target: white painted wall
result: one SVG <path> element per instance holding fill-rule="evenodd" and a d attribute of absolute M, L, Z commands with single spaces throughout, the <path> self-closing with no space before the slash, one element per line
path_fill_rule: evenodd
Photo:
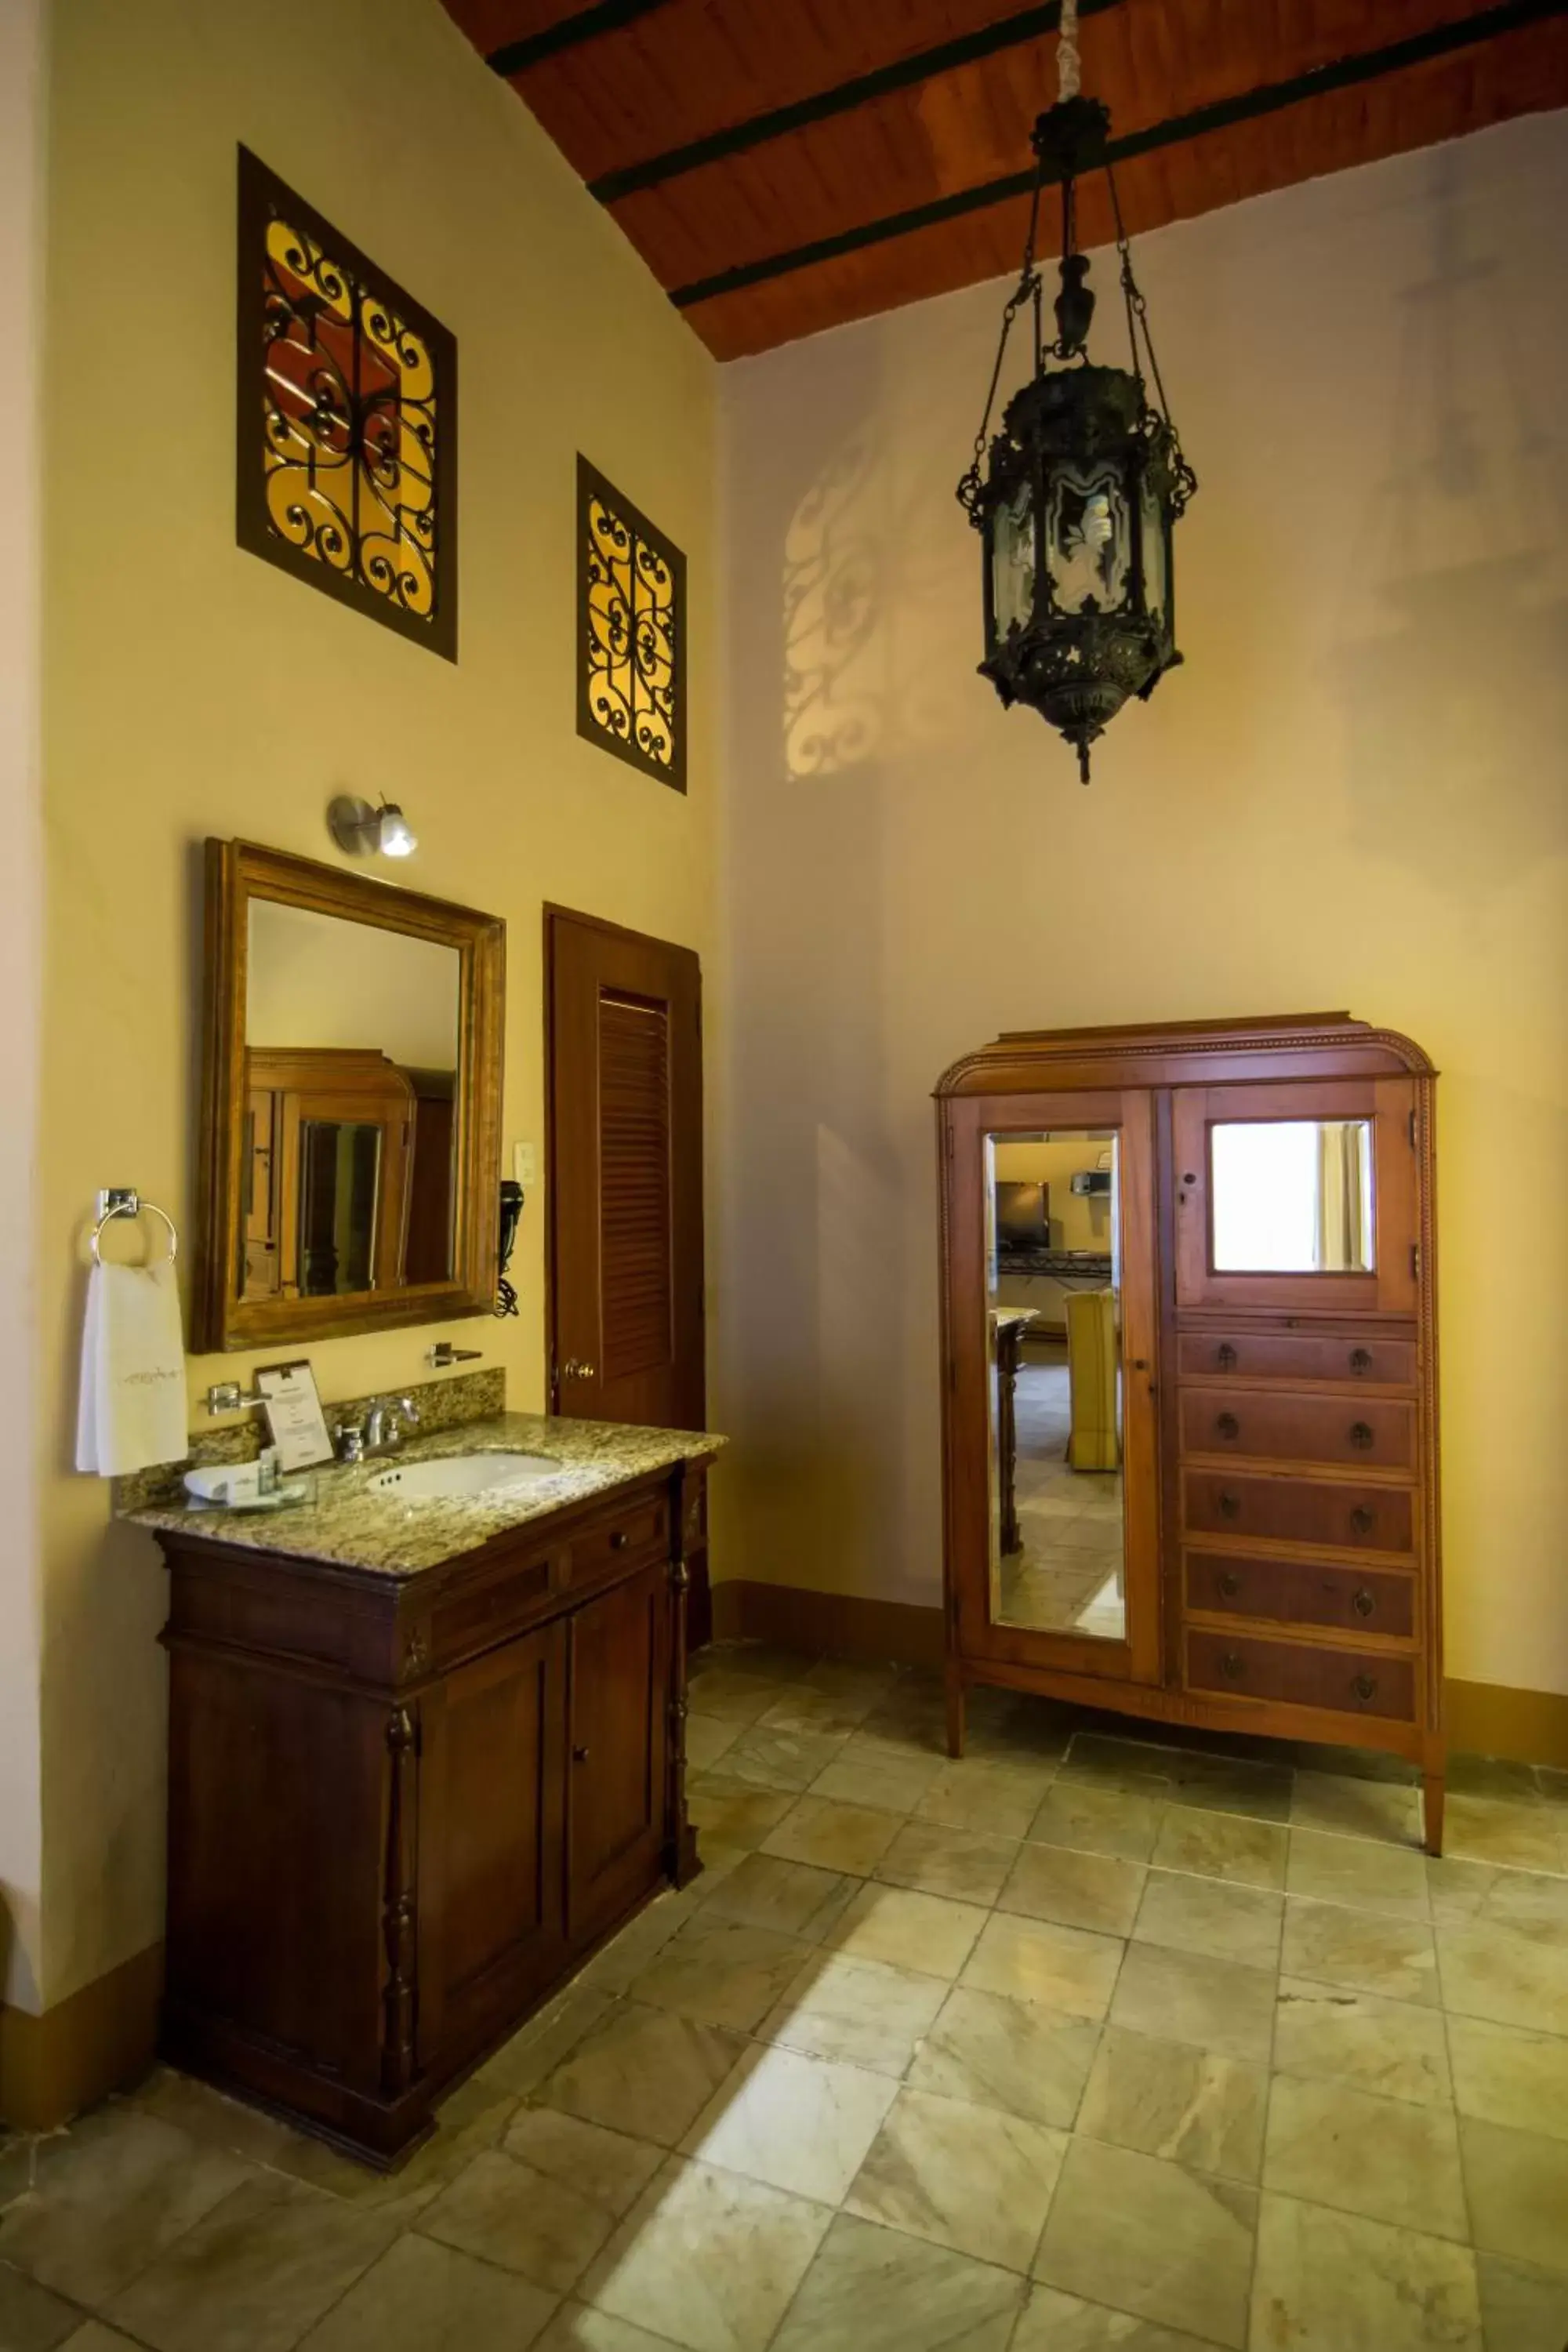
<path fill-rule="evenodd" d="M 7 326 L 0 349 L 0 1999 L 36 2007 L 41 1864 L 38 1503 L 36 1459 L 38 1319 L 32 1234 L 38 1119 L 42 866 L 39 644 L 44 83 L 43 0 L 7 0 L 0 9 L 0 313 Z"/>
<path fill-rule="evenodd" d="M 946 1063 L 1005 1028 L 1342 1007 L 1413 1033 L 1438 1062 L 1448 1671 L 1461 1677 L 1568 1692 L 1564 1163 L 1568 1163 L 1568 471 L 1562 385 L 1568 373 L 1567 117 L 1559 113 L 1304 186 L 1150 236 L 1136 256 L 1180 427 L 1203 488 L 1178 535 L 1178 634 L 1189 665 L 1114 722 L 1082 791 L 1070 755 L 1031 712 L 1004 713 L 981 679 L 979 549 L 952 496 L 978 422 L 1005 289 L 981 288 L 848 328 L 723 371 L 731 1052 L 721 1213 L 725 1307 L 714 1419 L 738 1440 L 715 1486 L 721 1564 L 731 1574 L 931 1603 L 940 1584 L 935 1183 L 929 1090 Z M 1100 344 L 1121 350 L 1113 277 L 1100 258 Z"/>

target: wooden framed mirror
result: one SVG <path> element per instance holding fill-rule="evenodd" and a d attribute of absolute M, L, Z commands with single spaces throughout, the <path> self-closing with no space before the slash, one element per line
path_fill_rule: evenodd
<path fill-rule="evenodd" d="M 496 1287 L 505 927 L 497 918 L 243 841 L 206 843 L 205 1017 L 195 1346 L 217 1351 L 353 1333 L 489 1311 Z"/>

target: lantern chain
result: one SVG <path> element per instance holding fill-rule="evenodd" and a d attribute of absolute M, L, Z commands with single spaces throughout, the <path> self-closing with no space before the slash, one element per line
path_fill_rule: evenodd
<path fill-rule="evenodd" d="M 1000 338 L 979 430 L 976 434 L 971 464 L 958 484 L 955 495 L 976 529 L 983 527 L 979 506 L 983 487 L 981 469 L 986 450 L 991 419 L 1012 326 L 1021 308 L 1031 302 L 1034 313 L 1037 370 L 1039 365 L 1041 278 L 1035 260 L 1044 169 L 1042 159 L 1037 164 L 1020 278 L 1004 310 Z"/>
<path fill-rule="evenodd" d="M 1163 423 L 1171 436 L 1171 463 L 1174 478 L 1172 501 L 1173 514 L 1180 515 L 1198 487 L 1195 473 L 1183 454 L 1170 411 L 1149 324 L 1147 302 L 1134 277 L 1128 236 L 1124 226 L 1113 168 L 1107 160 L 1106 173 L 1111 205 L 1133 369 L 1141 382 L 1142 375 L 1139 345 L 1140 331 Z"/>

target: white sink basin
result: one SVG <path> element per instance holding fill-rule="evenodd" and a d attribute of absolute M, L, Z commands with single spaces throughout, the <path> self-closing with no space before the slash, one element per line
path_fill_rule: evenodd
<path fill-rule="evenodd" d="M 562 1465 L 555 1459 L 520 1453 L 491 1451 L 393 1465 L 377 1473 L 368 1483 L 368 1493 L 378 1496 L 394 1496 L 409 1502 L 471 1497 L 531 1486 L 559 1473 Z"/>

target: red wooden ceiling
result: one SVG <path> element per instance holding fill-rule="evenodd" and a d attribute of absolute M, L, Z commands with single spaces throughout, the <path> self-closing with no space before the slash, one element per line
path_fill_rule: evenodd
<path fill-rule="evenodd" d="M 480 52 L 511 69 L 512 85 L 589 184 L 789 106 L 813 103 L 855 81 L 1019 17 L 1021 37 L 967 61 L 934 60 L 913 79 L 826 107 L 814 117 L 608 199 L 626 234 L 715 354 L 727 359 L 1016 268 L 1023 242 L 1026 200 L 1013 196 L 885 234 L 847 252 L 798 258 L 799 249 L 952 199 L 1028 168 L 1031 121 L 1055 97 L 1055 37 L 1020 0 L 444 0 Z M 1192 133 L 1121 163 L 1117 174 L 1127 225 L 1133 234 L 1314 176 L 1448 139 L 1523 112 L 1568 105 L 1568 0 L 1082 0 L 1083 88 L 1109 103 L 1118 139 L 1354 58 L 1415 45 L 1379 70 Z M 1096 174 L 1080 206 L 1083 241 L 1105 239 L 1103 177 Z M 1469 26 L 1463 41 L 1424 55 L 1424 36 Z M 753 265 L 756 282 L 692 293 L 719 277 Z"/>

